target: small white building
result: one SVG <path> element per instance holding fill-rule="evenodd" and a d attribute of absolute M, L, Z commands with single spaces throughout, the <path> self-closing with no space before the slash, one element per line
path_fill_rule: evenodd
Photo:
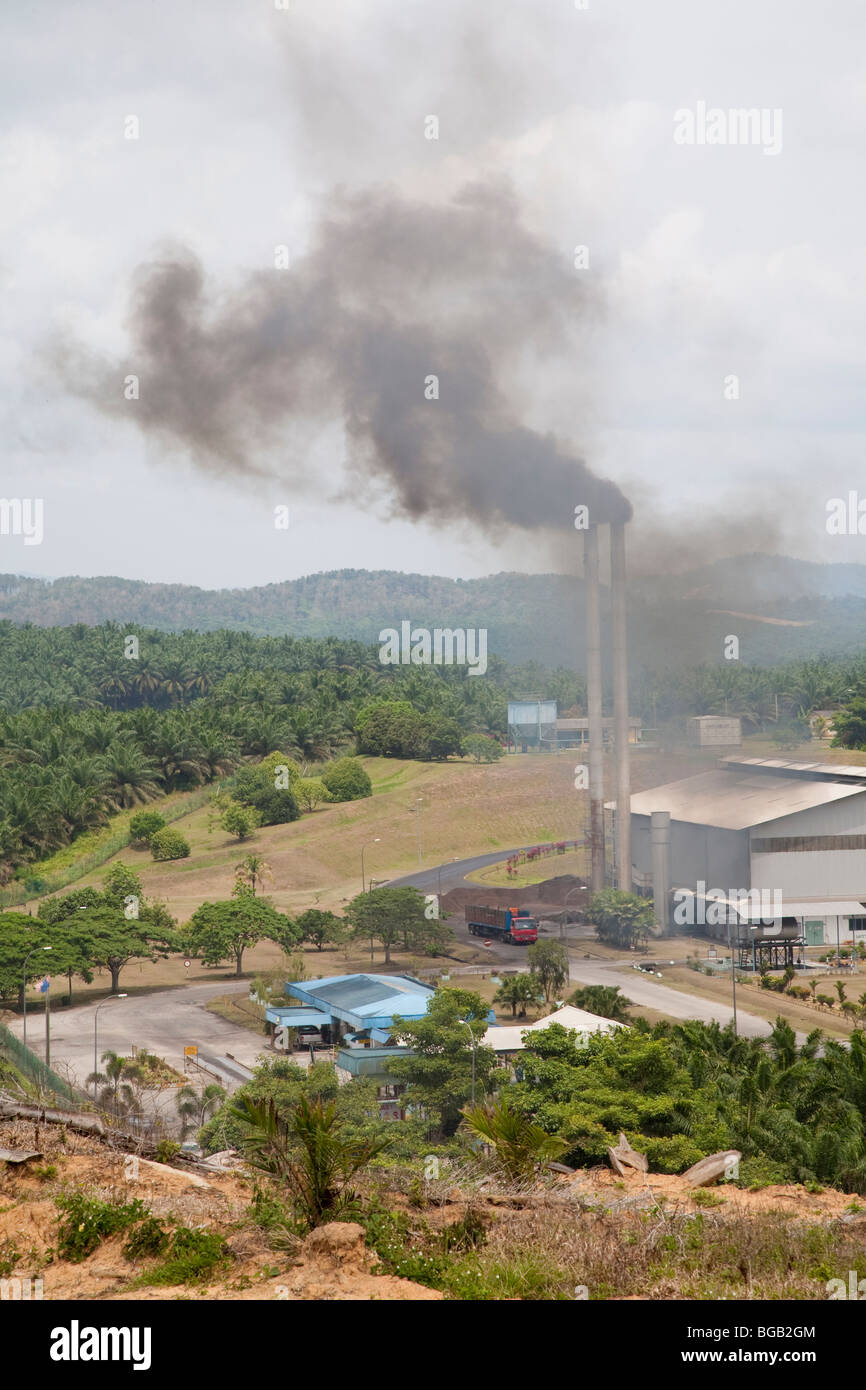
<path fill-rule="evenodd" d="M 574 1030 L 583 1037 L 598 1034 L 611 1033 L 627 1026 L 612 1020 L 601 1017 L 570 1005 L 565 1005 L 531 1024 L 494 1025 L 489 1026 L 481 1042 L 502 1057 L 522 1051 L 526 1045 L 524 1034 L 543 1030 L 555 1022 L 568 1029 Z"/>
<path fill-rule="evenodd" d="M 742 746 L 742 725 L 739 717 L 708 715 L 690 718 L 687 724 L 688 741 L 693 745 L 701 747 L 711 747 Z"/>

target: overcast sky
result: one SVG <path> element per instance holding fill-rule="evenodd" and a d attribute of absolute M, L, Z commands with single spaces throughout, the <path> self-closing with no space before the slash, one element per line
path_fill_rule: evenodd
<path fill-rule="evenodd" d="M 125 413 L 74 394 L 56 362 L 56 343 L 71 343 L 118 364 L 119 378 L 134 372 L 127 317 L 136 270 L 173 247 L 199 258 L 216 306 L 252 275 L 273 271 L 275 245 L 302 260 L 341 188 L 345 194 L 383 187 L 407 201 L 442 205 L 475 180 L 510 183 L 523 225 L 566 274 L 581 278 L 591 310 L 553 350 L 529 340 L 498 386 L 526 426 L 554 434 L 635 503 L 634 552 L 673 563 L 754 548 L 844 562 L 863 559 L 866 537 L 827 536 L 826 501 L 865 486 L 864 439 L 866 284 L 866 14 L 861 0 L 731 0 L 720 6 L 677 0 L 513 0 L 296 0 L 281 11 L 269 0 L 5 1 L 0 18 L 0 287 L 0 410 L 4 450 L 2 496 L 44 498 L 45 538 L 39 547 L 0 535 L 0 569 L 57 576 L 72 573 L 243 587 L 341 567 L 402 569 L 470 578 L 502 569 L 549 570 L 551 548 L 520 530 L 491 539 L 474 524 L 400 518 L 382 488 L 361 486 L 346 459 L 353 446 L 339 414 L 264 450 L 256 475 L 216 474 L 165 433 L 143 433 Z M 675 112 L 705 106 L 781 111 L 772 154 L 761 145 L 685 145 L 674 141 Z M 275 505 L 290 506 L 289 530 L 273 527 Z M 589 266 L 574 268 L 574 246 L 588 246 Z M 738 377 L 739 399 L 725 399 L 725 378 Z M 439 139 L 424 138 L 427 116 L 438 117 Z M 124 138 L 130 115 L 140 122 L 139 139 Z M 515 311 L 528 287 L 514 283 Z"/>

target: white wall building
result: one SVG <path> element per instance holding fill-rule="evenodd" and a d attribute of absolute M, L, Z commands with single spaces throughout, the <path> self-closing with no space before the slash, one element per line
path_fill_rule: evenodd
<path fill-rule="evenodd" d="M 808 944 L 832 943 L 851 940 L 852 926 L 866 940 L 866 767 L 732 756 L 722 758 L 718 769 L 636 794 L 631 798 L 633 879 L 639 890 L 658 879 L 665 882 L 666 898 L 678 889 L 721 892 L 727 897 L 749 890 L 762 890 L 766 899 L 777 893 L 782 904 L 781 916 L 797 919 Z M 650 818 L 654 812 L 670 816 L 669 837 L 664 844 L 663 816 L 657 814 L 653 831 Z"/>

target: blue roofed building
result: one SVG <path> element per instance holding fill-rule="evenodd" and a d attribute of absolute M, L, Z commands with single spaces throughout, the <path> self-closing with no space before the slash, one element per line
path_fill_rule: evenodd
<path fill-rule="evenodd" d="M 377 1082 L 381 1113 L 384 1118 L 403 1118 L 404 1112 L 400 1099 L 403 1087 L 393 1082 L 386 1065 L 388 1058 L 408 1051 L 391 1041 L 394 1019 L 417 1020 L 426 1015 L 428 1002 L 435 993 L 434 988 L 410 976 L 399 975 L 351 974 L 310 981 L 287 982 L 284 993 L 298 1003 L 284 1006 L 269 1005 L 266 1010 L 266 1021 L 277 1030 L 294 1030 L 298 1045 L 302 1047 L 311 1039 L 336 1049 L 336 1067 L 345 1077 L 366 1076 Z M 494 1021 L 492 1010 L 488 1020 Z"/>

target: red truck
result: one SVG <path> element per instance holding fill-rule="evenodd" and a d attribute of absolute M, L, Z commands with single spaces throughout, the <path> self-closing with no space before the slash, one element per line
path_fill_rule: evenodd
<path fill-rule="evenodd" d="M 467 906 L 464 911 L 468 929 L 471 934 L 515 944 L 530 944 L 536 942 L 538 937 L 537 920 L 531 916 L 528 909 L 498 908 Z"/>

